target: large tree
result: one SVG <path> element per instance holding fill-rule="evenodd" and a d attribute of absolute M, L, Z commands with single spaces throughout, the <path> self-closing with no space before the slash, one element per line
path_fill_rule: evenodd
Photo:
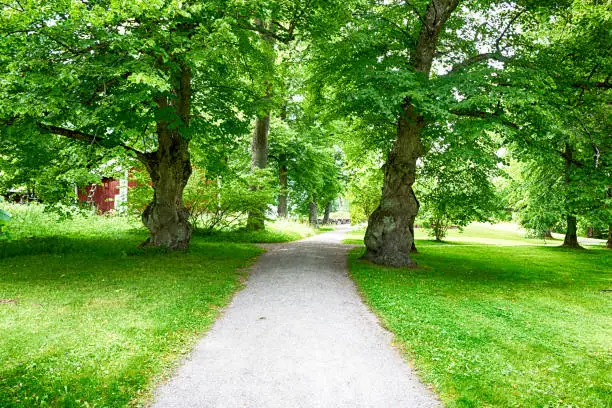
<path fill-rule="evenodd" d="M 25 138 L 33 134 L 53 134 L 104 147 L 123 147 L 144 164 L 151 177 L 155 197 L 142 214 L 142 220 L 150 231 L 149 245 L 180 249 L 188 246 L 192 230 L 183 201 L 183 190 L 192 171 L 189 148 L 191 138 L 212 137 L 220 138 L 244 129 L 247 122 L 241 109 L 247 109 L 250 99 L 249 86 L 244 70 L 259 53 L 261 39 L 251 30 L 245 29 L 237 21 L 253 21 L 258 17 L 247 4 L 221 0 L 202 2 L 80 2 L 37 0 L 25 2 L 8 0 L 0 4 L 0 123 L 4 130 Z"/>
<path fill-rule="evenodd" d="M 531 89 L 514 85 L 529 80 L 532 68 L 524 62 L 538 42 L 539 26 L 543 21 L 553 20 L 569 8 L 569 2 L 543 1 L 471 1 L 445 0 L 381 2 L 365 0 L 355 7 L 352 21 L 344 26 L 331 41 L 320 46 L 319 77 L 331 79 L 333 84 L 322 91 L 340 113 L 357 116 L 370 126 L 371 137 L 380 147 L 389 149 L 384 169 L 384 181 L 380 205 L 370 217 L 365 239 L 367 249 L 364 257 L 375 263 L 396 266 L 415 266 L 409 252 L 413 242 L 413 223 L 419 209 L 419 202 L 413 190 L 419 158 L 425 156 L 442 139 L 463 137 L 453 130 L 459 118 L 470 118 L 474 128 L 488 129 L 499 133 L 507 131 L 513 137 L 534 129 L 533 124 L 521 117 L 520 112 L 538 107 L 525 102 L 527 95 L 534 99 L 542 98 L 543 84 L 535 83 Z M 545 136 L 536 132 L 537 137 Z"/>
<path fill-rule="evenodd" d="M 448 131 L 449 123 L 459 114 L 499 122 L 491 98 L 484 98 L 479 106 L 464 101 L 469 94 L 480 96 L 491 83 L 492 61 L 508 58 L 507 48 L 514 33 L 512 27 L 519 19 L 523 11 L 521 6 L 504 7 L 506 2 L 465 2 L 459 7 L 460 0 L 432 0 L 409 2 L 391 2 L 365 1 L 355 7 L 354 19 L 343 28 L 332 42 L 321 46 L 321 54 L 325 57 L 318 70 L 334 80 L 335 86 L 326 90 L 340 111 L 360 117 L 371 129 L 372 137 L 384 148 L 389 148 L 384 170 L 383 190 L 380 205 L 370 216 L 365 239 L 366 249 L 365 258 L 375 263 L 396 266 L 415 266 L 410 254 L 413 243 L 413 225 L 420 206 L 412 187 L 416 177 L 418 159 L 425 154 L 439 134 Z"/>

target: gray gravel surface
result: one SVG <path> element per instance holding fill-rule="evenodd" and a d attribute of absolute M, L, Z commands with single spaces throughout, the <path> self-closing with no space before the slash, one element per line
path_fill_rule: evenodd
<path fill-rule="evenodd" d="M 254 267 L 245 288 L 234 297 L 233 301 L 169 382 L 161 386 L 156 393 L 154 407 L 283 408 L 436 407 L 441 405 L 433 394 L 419 381 L 392 344 L 392 336 L 380 326 L 377 319 L 362 302 L 353 283 L 347 276 L 346 256 L 349 246 L 340 244 L 345 230 L 340 229 L 293 243 L 270 245 Z"/>

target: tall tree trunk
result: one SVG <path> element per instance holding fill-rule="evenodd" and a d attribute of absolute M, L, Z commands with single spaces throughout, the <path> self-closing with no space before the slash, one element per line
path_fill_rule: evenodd
<path fill-rule="evenodd" d="M 333 202 L 330 201 L 326 206 L 325 208 L 324 215 L 322 222 L 325 225 L 329 224 L 330 220 L 330 215 Z"/>
<path fill-rule="evenodd" d="M 316 228 L 320 227 L 319 226 L 318 221 L 318 207 L 316 201 L 316 194 L 312 192 L 311 199 L 309 205 L 309 221 L 310 225 Z"/>
<path fill-rule="evenodd" d="M 564 247 L 573 248 L 581 248 L 578 242 L 577 233 L 577 221 L 576 216 L 568 215 L 567 218 L 567 228 L 565 237 L 563 245 Z"/>
<path fill-rule="evenodd" d="M 414 238 L 414 224 L 415 218 L 412 218 L 410 224 L 409 229 L 413 239 L 411 247 L 410 253 L 418 253 L 418 250 L 415 243 Z M 415 201 L 416 199 L 417 207 L 417 215 L 420 208 L 420 203 L 416 197 L 416 194 L 414 197 Z M 414 195 L 414 190 L 413 193 Z"/>
<path fill-rule="evenodd" d="M 188 248 L 192 233 L 192 226 L 189 221 L 189 212 L 183 204 L 183 192 L 192 171 L 188 139 L 183 137 L 179 130 L 174 126 L 170 126 L 167 122 L 159 121 L 157 127 L 158 149 L 154 152 L 142 154 L 138 157 L 145 165 L 151 178 L 154 194 L 152 202 L 148 204 L 142 215 L 143 224 L 150 230 L 150 238 L 142 245 L 149 246 L 165 247 L 173 251 Z M 160 110 L 173 108 L 186 129 L 189 125 L 191 109 L 191 68 L 182 64 L 177 86 L 172 97 L 160 97 L 156 101 Z"/>
<path fill-rule="evenodd" d="M 251 171 L 258 169 L 264 169 L 267 167 L 268 153 L 268 138 L 270 122 L 270 112 L 265 116 L 261 117 L 257 117 L 251 145 L 252 154 Z M 247 229 L 252 230 L 263 230 L 265 227 L 265 214 L 266 208 L 264 204 L 262 207 L 249 212 L 247 223 Z"/>
<path fill-rule="evenodd" d="M 380 205 L 370 216 L 365 237 L 366 251 L 364 258 L 374 263 L 396 267 L 417 265 L 410 257 L 410 253 L 414 239 L 411 230 L 418 211 L 418 204 L 412 189 L 416 174 L 416 161 L 422 151 L 420 136 L 424 123 L 422 119 L 414 112 L 411 105 L 404 105 L 404 115 L 399 121 L 397 138 L 392 151 L 390 152 L 386 163 L 382 196 Z"/>
<path fill-rule="evenodd" d="M 288 217 L 288 203 L 287 199 L 288 185 L 288 179 L 287 172 L 286 159 L 287 159 L 285 154 L 281 154 L 279 158 L 279 182 L 280 188 L 278 200 L 278 217 L 285 219 Z"/>
<path fill-rule="evenodd" d="M 392 150 L 389 154 L 386 162 L 383 189 L 380 205 L 369 218 L 365 237 L 366 251 L 363 258 L 377 264 L 398 267 L 404 266 L 415 267 L 416 263 L 409 257 L 414 241 L 413 228 L 419 205 L 412 188 L 416 175 L 416 161 L 424 153 L 421 141 L 421 135 L 426 123 L 425 118 L 416 111 L 410 100 L 406 97 L 397 124 L 397 136 Z M 438 42 L 438 37 L 446 22 L 459 3 L 459 0 L 432 0 L 421 20 L 422 24 L 417 42 L 410 58 L 410 63 L 415 71 L 429 77 Z"/>
<path fill-rule="evenodd" d="M 566 217 L 567 225 L 566 235 L 564 240 L 563 247 L 574 248 L 580 248 L 577 237 L 577 221 L 576 216 L 571 213 L 571 209 L 567 208 L 568 213 Z M 565 183 L 567 191 L 566 193 L 567 197 L 567 202 L 569 200 L 571 181 L 572 183 L 571 176 L 573 161 L 573 151 L 572 147 L 569 143 L 565 143 L 565 150 L 563 156 L 565 160 Z"/>
<path fill-rule="evenodd" d="M 191 174 L 190 154 L 188 148 L 188 142 L 183 140 L 181 135 L 177 132 L 173 134 L 166 134 L 160 137 L 160 143 L 158 151 L 150 155 L 147 164 L 148 171 L 151 177 L 154 194 L 153 200 L 146 208 L 142 215 L 143 224 L 150 230 L 150 237 L 143 245 L 166 247 L 173 250 L 188 248 L 192 232 L 192 227 L 188 220 L 189 212 L 183 203 L 183 191 Z"/>

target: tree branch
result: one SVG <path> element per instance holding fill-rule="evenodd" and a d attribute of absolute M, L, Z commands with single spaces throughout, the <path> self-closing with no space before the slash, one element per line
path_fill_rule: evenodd
<path fill-rule="evenodd" d="M 510 127 L 514 129 L 519 129 L 518 125 L 502 117 L 502 111 L 490 112 L 474 110 L 466 110 L 454 109 L 449 112 L 458 116 L 463 116 L 476 118 L 483 119 L 498 119 L 504 125 Z"/>
<path fill-rule="evenodd" d="M 268 36 L 280 42 L 284 43 L 288 43 L 294 39 L 294 34 L 287 34 L 286 36 L 280 35 L 268 29 L 261 25 L 257 24 L 251 24 L 246 22 L 242 23 L 242 27 L 249 30 L 257 32 L 265 36 Z"/>
<path fill-rule="evenodd" d="M 526 12 L 526 9 L 523 9 L 516 14 L 508 23 L 497 38 L 494 43 L 494 47 L 495 51 L 491 52 L 483 53 L 469 57 L 463 61 L 453 66 L 449 73 L 449 74 L 471 65 L 485 60 L 492 59 L 503 62 L 507 61 L 509 59 L 501 54 L 500 44 L 502 40 L 506 35 L 511 26 L 513 25 L 520 16 Z"/>
<path fill-rule="evenodd" d="M 480 54 L 470 57 L 463 61 L 453 66 L 451 70 L 448 72 L 449 74 L 458 71 L 463 68 L 467 67 L 471 65 L 485 60 L 494 59 L 499 61 L 504 62 L 508 60 L 508 58 L 504 57 L 498 52 L 494 52 L 492 53 L 484 53 Z"/>
<path fill-rule="evenodd" d="M 104 147 L 109 147 L 103 143 L 106 139 L 92 135 L 76 130 L 66 129 L 66 128 L 49 125 L 37 121 L 36 126 L 43 132 L 44 132 L 66 137 L 75 140 Z M 115 145 L 124 148 L 125 150 L 133 152 L 139 160 L 146 162 L 147 158 L 146 154 L 123 143 L 115 144 Z"/>

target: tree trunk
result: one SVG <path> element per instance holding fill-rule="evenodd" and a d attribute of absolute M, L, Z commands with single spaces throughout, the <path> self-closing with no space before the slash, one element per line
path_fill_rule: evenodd
<path fill-rule="evenodd" d="M 410 224 L 409 229 L 411 234 L 413 238 L 413 241 L 411 246 L 410 253 L 418 253 L 418 250 L 415 244 L 414 237 L 414 218 L 413 218 Z M 420 203 L 416 197 L 416 195 L 413 196 L 416 201 L 417 205 L 417 214 L 420 208 Z M 413 195 L 414 193 L 414 191 L 413 190 Z"/>
<path fill-rule="evenodd" d="M 606 248 L 611 249 L 612 249 L 612 224 L 610 224 L 608 228 L 608 236 L 607 241 Z M 606 192 L 608 197 L 608 198 L 612 198 L 612 186 L 607 186 Z"/>
<path fill-rule="evenodd" d="M 568 215 L 567 218 L 567 229 L 563 245 L 563 247 L 574 248 L 581 248 L 578 242 L 577 233 L 577 221 L 576 216 Z"/>
<path fill-rule="evenodd" d="M 318 221 L 318 207 L 316 201 L 316 195 L 314 192 L 311 197 L 311 200 L 309 204 L 309 221 L 310 225 L 316 228 L 320 227 L 319 226 Z"/>
<path fill-rule="evenodd" d="M 420 136 L 424 123 L 423 119 L 414 112 L 411 105 L 405 104 L 403 117 L 399 120 L 397 137 L 392 151 L 390 152 L 386 163 L 382 196 L 380 205 L 372 214 L 369 219 L 365 237 L 366 251 L 364 258 L 376 264 L 398 267 L 404 266 L 415 267 L 416 263 L 410 258 L 410 253 L 414 239 L 411 229 L 418 211 L 419 206 L 412 188 L 416 174 L 416 161 L 422 152 Z"/>
<path fill-rule="evenodd" d="M 567 222 L 567 228 L 565 238 L 562 247 L 575 248 L 581 248 L 578 242 L 577 235 L 577 223 L 576 216 L 571 214 L 570 210 L 568 207 Z M 572 147 L 569 143 L 565 143 L 565 151 L 563 156 L 565 160 L 565 182 L 567 190 L 566 194 L 569 202 L 571 179 L 573 155 L 573 151 Z"/>
<path fill-rule="evenodd" d="M 159 138 L 159 147 L 156 152 L 148 154 L 147 168 L 151 177 L 154 194 L 152 202 L 147 206 L 142 215 L 143 224 L 150 230 L 150 238 L 142 245 L 149 246 L 165 247 L 173 250 L 178 250 L 187 248 L 191 239 L 192 227 L 188 220 L 190 215 L 183 203 L 183 191 L 191 174 L 191 167 L 188 143 L 177 131 L 162 129 Z"/>
<path fill-rule="evenodd" d="M 425 119 L 417 113 L 410 100 L 406 97 L 397 124 L 397 137 L 385 165 L 385 172 L 382 196 L 380 204 L 369 219 L 365 237 L 366 251 L 363 258 L 377 264 L 398 267 L 404 266 L 416 267 L 416 263 L 409 257 L 414 242 L 413 229 L 414 221 L 418 212 L 419 204 L 412 189 L 416 174 L 416 161 L 424 153 L 421 141 L 421 133 L 426 124 Z M 422 24 L 415 47 L 410 57 L 410 63 L 415 71 L 429 77 L 438 42 L 438 37 L 446 22 L 458 5 L 459 0 L 431 0 L 421 20 Z"/>
<path fill-rule="evenodd" d="M 288 186 L 288 182 L 286 161 L 286 157 L 283 153 L 279 158 L 279 182 L 280 188 L 278 200 L 278 217 L 285 219 L 288 217 L 288 205 L 287 198 Z"/>
<path fill-rule="evenodd" d="M 257 169 L 263 169 L 267 167 L 268 153 L 268 138 L 270 122 L 270 113 L 263 117 L 257 117 L 251 145 L 252 152 L 251 172 Z M 248 212 L 247 229 L 256 231 L 265 229 L 265 222 L 264 224 L 266 207 L 262 206 L 256 210 Z"/>
<path fill-rule="evenodd" d="M 553 231 L 549 228 L 544 231 L 543 238 L 552 239 L 553 239 L 552 232 Z"/>
<path fill-rule="evenodd" d="M 325 208 L 324 215 L 322 222 L 325 226 L 326 225 L 330 223 L 330 215 L 333 202 L 332 204 L 331 200 L 326 206 Z"/>
<path fill-rule="evenodd" d="M 160 120 L 157 124 L 158 149 L 154 152 L 148 153 L 141 153 L 138 158 L 145 164 L 151 178 L 154 194 L 152 202 L 147 206 L 142 215 L 143 224 L 150 230 L 150 236 L 143 246 L 165 247 L 172 250 L 179 250 L 188 248 L 192 233 L 192 226 L 189 221 L 189 213 L 183 202 L 183 192 L 192 171 L 190 157 L 188 139 L 183 137 L 178 128 Z M 161 111 L 172 108 L 180 119 L 184 128 L 189 128 L 191 109 L 191 68 L 181 63 L 180 75 L 177 79 L 177 85 L 171 97 L 160 97 L 156 99 L 158 107 Z"/>

